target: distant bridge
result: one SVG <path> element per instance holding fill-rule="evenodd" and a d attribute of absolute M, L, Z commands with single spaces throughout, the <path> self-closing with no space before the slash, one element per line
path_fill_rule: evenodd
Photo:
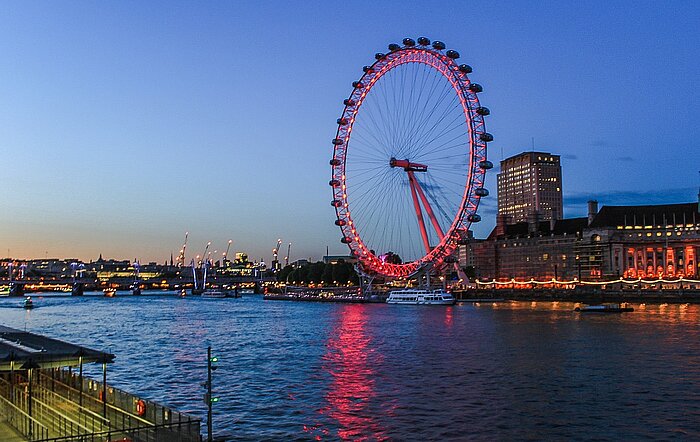
<path fill-rule="evenodd" d="M 76 278 L 69 277 L 53 279 L 31 278 L 14 279 L 0 278 L 0 294 L 16 296 L 21 296 L 25 293 L 40 292 L 64 292 L 78 295 L 85 291 L 100 290 L 109 287 L 121 290 L 127 290 L 133 288 L 135 282 L 135 278 L 111 278 L 107 280 L 101 280 L 93 278 Z M 143 289 L 177 290 L 183 288 L 193 288 L 193 281 L 191 277 L 179 276 L 175 277 L 166 277 L 138 280 L 138 286 Z M 217 286 L 222 285 L 234 285 L 244 289 L 252 289 L 257 292 L 265 282 L 273 282 L 276 278 L 237 277 L 213 275 L 207 279 L 207 285 Z"/>

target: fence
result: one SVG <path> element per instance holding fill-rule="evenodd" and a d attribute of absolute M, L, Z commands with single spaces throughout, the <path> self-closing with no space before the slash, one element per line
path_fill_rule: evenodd
<path fill-rule="evenodd" d="M 16 406 L 10 401 L 4 397 L 0 396 L 0 415 L 4 416 L 8 423 L 30 441 L 45 440 L 49 435 L 48 428 L 43 425 Z"/>
<path fill-rule="evenodd" d="M 0 376 L 0 414 L 6 416 L 10 424 L 31 441 L 84 441 L 125 440 L 137 442 L 166 442 L 173 441 L 200 442 L 200 420 L 153 402 L 109 386 L 104 391 L 102 383 L 86 378 L 81 378 L 68 370 L 53 369 L 42 371 L 37 369 L 31 387 L 31 413 L 29 413 L 29 386 L 25 371 L 16 371 L 9 381 Z"/>

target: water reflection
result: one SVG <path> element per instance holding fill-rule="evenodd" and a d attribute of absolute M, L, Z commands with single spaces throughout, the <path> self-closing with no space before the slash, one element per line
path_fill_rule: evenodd
<path fill-rule="evenodd" d="M 325 398 L 327 406 L 321 409 L 321 413 L 334 419 L 338 423 L 337 436 L 344 440 L 353 440 L 369 438 L 375 439 L 384 439 L 384 430 L 370 410 L 371 403 L 375 396 L 375 375 L 373 366 L 381 360 L 381 356 L 370 350 L 370 338 L 366 331 L 367 316 L 365 305 L 348 305 L 338 311 L 336 326 L 329 334 L 322 366 L 324 371 L 330 374 L 332 380 Z M 316 427 L 316 438 L 321 440 Z"/>
<path fill-rule="evenodd" d="M 108 381 L 119 387 L 203 418 L 207 415 L 200 384 L 206 377 L 205 349 L 210 343 L 222 360 L 214 378 L 215 392 L 221 399 L 214 411 L 214 430 L 229 433 L 237 440 L 385 440 L 581 440 L 700 439 L 700 305 L 633 303 L 634 312 L 615 315 L 573 313 L 574 303 L 537 301 L 462 303 L 447 308 L 264 301 L 259 297 L 219 300 L 154 296 L 106 298 L 92 295 L 81 297 L 46 297 L 38 309 L 24 311 L 16 298 L 0 299 L 0 322 L 8 326 L 28 330 L 115 353 L 118 359 L 109 368 Z M 100 365 L 85 367 L 86 374 L 100 379 Z"/>
<path fill-rule="evenodd" d="M 448 306 L 446 307 L 445 308 L 445 316 L 444 323 L 447 328 L 451 328 L 453 321 L 453 308 L 452 306 Z"/>

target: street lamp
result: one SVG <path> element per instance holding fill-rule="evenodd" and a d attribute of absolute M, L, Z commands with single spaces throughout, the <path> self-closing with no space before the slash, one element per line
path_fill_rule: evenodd
<path fill-rule="evenodd" d="M 204 401 L 207 406 L 207 441 L 210 442 L 213 440 L 212 433 L 212 416 L 213 412 L 212 408 L 212 404 L 219 401 L 219 397 L 212 397 L 212 372 L 218 368 L 217 364 L 220 359 L 216 356 L 212 356 L 211 351 L 211 345 L 207 349 L 207 381 L 202 385 L 206 388 L 206 392 L 204 395 Z"/>

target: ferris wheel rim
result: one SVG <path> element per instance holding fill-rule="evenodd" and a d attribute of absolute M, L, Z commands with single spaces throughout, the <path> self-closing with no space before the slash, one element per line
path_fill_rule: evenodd
<path fill-rule="evenodd" d="M 364 72 L 359 80 L 352 83 L 353 91 L 344 102 L 345 107 L 339 119 L 336 136 L 333 140 L 332 178 L 329 183 L 333 189 L 333 204 L 336 212 L 336 225 L 340 227 L 343 236 L 341 242 L 347 244 L 352 254 L 367 271 L 390 277 L 409 277 L 424 268 L 443 262 L 456 249 L 458 240 L 464 237 L 472 222 L 477 222 L 480 218 L 476 213 L 481 196 L 475 189 L 483 188 L 485 172 L 489 163 L 486 159 L 486 144 L 494 138 L 486 132 L 483 116 L 489 114 L 487 109 L 485 114 L 477 96 L 482 87 L 470 81 L 466 74 L 472 72 L 468 65 L 458 65 L 455 60 L 460 56 L 456 51 L 443 52 L 444 44 L 434 41 L 432 49 L 425 45 L 416 46 L 412 39 L 404 39 L 404 46 L 389 45 L 390 52 L 386 54 L 377 53 L 373 65 L 362 68 Z M 346 159 L 354 123 L 366 96 L 383 76 L 399 66 L 409 63 L 421 63 L 437 71 L 450 82 L 461 104 L 469 134 L 469 150 L 464 154 L 469 156 L 469 165 L 459 208 L 449 228 L 436 246 L 417 259 L 401 264 L 386 263 L 364 244 L 361 234 L 353 220 L 346 187 Z"/>

